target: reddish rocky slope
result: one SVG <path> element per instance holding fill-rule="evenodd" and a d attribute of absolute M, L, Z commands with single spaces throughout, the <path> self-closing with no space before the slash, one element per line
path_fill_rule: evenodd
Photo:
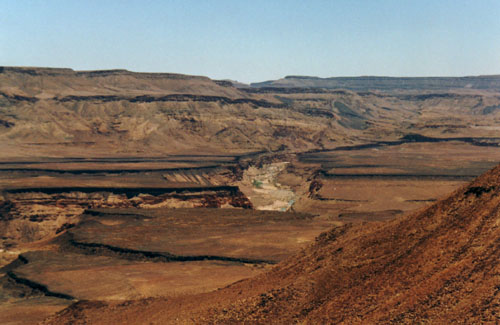
<path fill-rule="evenodd" d="M 86 302 L 76 304 L 61 312 L 48 322 L 56 324 L 74 320 L 93 323 L 195 322 L 200 323 L 209 322 L 238 323 L 242 321 L 264 323 L 290 323 L 294 322 L 319 323 L 409 323 L 422 322 L 443 323 L 464 322 L 468 323 L 495 322 L 500 320 L 500 165 L 480 177 L 468 186 L 458 190 L 449 197 L 420 212 L 382 224 L 345 225 L 322 234 L 313 245 L 285 261 L 268 273 L 230 286 L 212 293 L 169 300 L 153 300 L 114 304 Z"/>

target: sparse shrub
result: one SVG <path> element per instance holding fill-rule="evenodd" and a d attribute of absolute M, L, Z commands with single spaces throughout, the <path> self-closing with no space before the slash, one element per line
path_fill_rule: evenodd
<path fill-rule="evenodd" d="M 31 242 L 36 240 L 39 239 L 39 232 L 40 230 L 38 225 L 28 221 L 22 221 L 17 227 L 17 229 L 23 242 Z"/>
<path fill-rule="evenodd" d="M 255 188 L 262 188 L 263 183 L 260 181 L 256 179 L 254 179 L 252 183 Z"/>

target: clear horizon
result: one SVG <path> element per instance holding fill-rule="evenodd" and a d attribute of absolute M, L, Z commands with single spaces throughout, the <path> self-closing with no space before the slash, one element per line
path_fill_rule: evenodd
<path fill-rule="evenodd" d="M 347 76 L 431 77 L 500 75 L 500 1 L 487 0 L 469 1 L 462 0 L 422 1 L 403 0 L 363 1 L 254 1 L 250 2 L 223 0 L 205 1 L 184 0 L 160 1 L 60 1 L 22 1 L 4 0 L 4 14 L 0 19 L 0 65 L 72 68 L 76 70 L 126 69 L 137 72 L 161 72 L 208 76 L 213 79 L 230 79 L 247 83 L 278 79 L 291 75 L 312 76 L 324 78 Z"/>

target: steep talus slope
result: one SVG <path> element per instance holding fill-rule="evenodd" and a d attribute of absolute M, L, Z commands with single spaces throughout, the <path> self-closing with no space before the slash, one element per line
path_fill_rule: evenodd
<path fill-rule="evenodd" d="M 498 320 L 500 309 L 500 267 L 498 259 L 500 252 L 500 166 L 479 178 L 468 187 L 459 190 L 447 199 L 440 202 L 423 211 L 371 229 L 365 225 L 335 229 L 319 237 L 317 243 L 269 274 L 269 278 L 260 280 L 271 283 L 276 281 L 280 284 L 265 291 L 264 295 L 251 298 L 257 304 L 257 308 L 247 303 L 234 305 L 234 312 L 227 320 L 248 319 L 304 319 L 315 323 L 320 321 L 345 322 L 434 322 Z"/>
<path fill-rule="evenodd" d="M 385 223 L 375 224 L 345 225 L 320 235 L 314 244 L 280 264 L 271 271 L 252 279 L 241 281 L 221 290 L 207 294 L 168 300 L 151 300 L 116 304 L 78 303 L 61 312 L 47 322 L 54 324 L 77 319 L 82 322 L 99 323 L 189 322 L 202 323 L 208 322 L 233 323 L 247 322 L 268 323 L 418 323 L 422 322 L 445 323 L 461 322 L 474 323 L 499 321 L 500 314 L 500 166 L 479 177 L 468 186 L 458 190 L 449 197 L 417 213 Z"/>

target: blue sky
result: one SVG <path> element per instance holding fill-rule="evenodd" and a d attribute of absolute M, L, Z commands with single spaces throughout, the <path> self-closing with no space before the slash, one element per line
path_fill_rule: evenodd
<path fill-rule="evenodd" d="M 289 0 L 169 0 L 160 1 L 108 0 L 46 0 L 42 1 L 0 0 L 0 65 L 68 67 L 79 70 L 123 68 L 135 71 L 154 72 L 173 72 L 208 76 L 215 79 L 232 79 L 248 82 L 276 79 L 288 75 L 309 75 L 322 77 L 372 75 L 407 76 L 454 76 L 488 74 L 500 74 L 500 0 L 305 0 L 301 1 Z"/>

